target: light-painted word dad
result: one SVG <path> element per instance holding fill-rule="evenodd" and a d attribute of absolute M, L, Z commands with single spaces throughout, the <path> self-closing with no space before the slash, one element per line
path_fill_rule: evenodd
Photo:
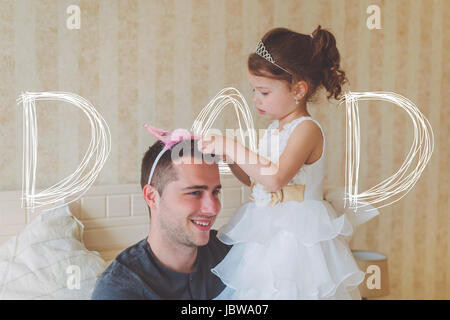
<path fill-rule="evenodd" d="M 66 199 L 70 199 L 67 203 L 78 200 L 93 184 L 108 158 L 111 148 L 111 136 L 107 123 L 90 102 L 76 94 L 65 92 L 25 92 L 16 100 L 23 105 L 23 142 L 22 206 L 33 210 L 37 207 L 57 204 L 63 207 Z M 413 188 L 431 157 L 434 146 L 433 132 L 428 121 L 414 104 L 406 98 L 392 92 L 347 92 L 340 101 L 346 103 L 346 189 L 345 200 L 350 202 L 349 207 L 356 210 L 358 206 L 381 204 L 387 206 L 399 200 Z M 410 151 L 398 172 L 366 191 L 359 193 L 358 182 L 360 162 L 360 126 L 358 101 L 370 100 L 387 101 L 403 109 L 409 116 L 414 125 L 413 144 Z M 37 161 L 37 145 L 38 139 L 36 109 L 36 101 L 55 101 L 66 102 L 82 110 L 88 118 L 91 128 L 91 141 L 88 149 L 81 163 L 74 173 L 66 177 L 59 182 L 41 192 L 35 192 L 35 184 Z M 207 123 L 217 116 L 213 111 L 203 120 Z M 223 93 L 221 97 L 228 96 L 233 97 L 236 93 L 228 94 Z M 250 113 L 248 106 L 244 100 L 245 112 Z M 202 130 L 192 130 L 197 134 L 202 135 Z M 199 114 L 204 114 L 208 104 Z M 243 99 L 238 90 L 233 88 L 234 92 L 238 92 Z M 251 128 L 253 128 L 253 119 L 251 122 Z M 242 129 L 239 123 L 242 137 Z M 412 166 L 412 172 L 408 172 Z M 218 106 L 223 109 L 222 105 Z"/>

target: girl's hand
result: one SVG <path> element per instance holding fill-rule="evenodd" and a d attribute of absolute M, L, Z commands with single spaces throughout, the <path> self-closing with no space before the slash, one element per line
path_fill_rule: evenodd
<path fill-rule="evenodd" d="M 198 150 L 205 154 L 213 154 L 218 155 L 224 157 L 226 154 L 227 149 L 229 149 L 231 144 L 229 139 L 219 134 L 207 134 L 197 141 Z"/>

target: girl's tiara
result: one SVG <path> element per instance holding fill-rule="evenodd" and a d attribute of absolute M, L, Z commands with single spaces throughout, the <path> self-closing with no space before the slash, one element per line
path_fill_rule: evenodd
<path fill-rule="evenodd" d="M 292 73 L 277 64 L 272 57 L 268 51 L 265 47 L 263 42 L 260 40 L 257 45 L 255 52 L 257 54 L 263 58 L 270 62 L 279 68 L 292 75 Z M 310 34 L 310 37 L 313 38 L 313 34 Z"/>
<path fill-rule="evenodd" d="M 288 71 L 284 68 L 278 65 L 274 60 L 263 44 L 262 40 L 260 40 L 257 45 L 255 52 L 255 53 L 273 64 L 284 71 L 292 75 L 292 73 Z"/>

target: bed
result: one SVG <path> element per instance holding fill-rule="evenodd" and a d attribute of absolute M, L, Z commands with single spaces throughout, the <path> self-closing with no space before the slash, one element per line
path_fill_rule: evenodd
<path fill-rule="evenodd" d="M 138 184 L 108 186 L 94 186 L 78 200 L 56 210 L 44 212 L 38 210 L 31 212 L 21 208 L 21 191 L 8 191 L 0 192 L 0 299 L 90 299 L 97 278 L 118 253 L 147 236 L 149 228 L 148 212 Z M 248 199 L 250 191 L 248 187 L 243 186 L 231 175 L 220 177 L 223 188 L 221 193 L 222 209 L 213 227 L 217 229 L 228 221 L 233 212 Z"/>

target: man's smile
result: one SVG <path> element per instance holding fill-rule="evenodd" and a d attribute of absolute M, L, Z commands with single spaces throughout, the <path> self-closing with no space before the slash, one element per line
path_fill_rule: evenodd
<path fill-rule="evenodd" d="M 214 221 L 214 219 L 196 218 L 192 219 L 189 220 L 193 223 L 193 225 L 202 231 L 209 231 Z"/>

